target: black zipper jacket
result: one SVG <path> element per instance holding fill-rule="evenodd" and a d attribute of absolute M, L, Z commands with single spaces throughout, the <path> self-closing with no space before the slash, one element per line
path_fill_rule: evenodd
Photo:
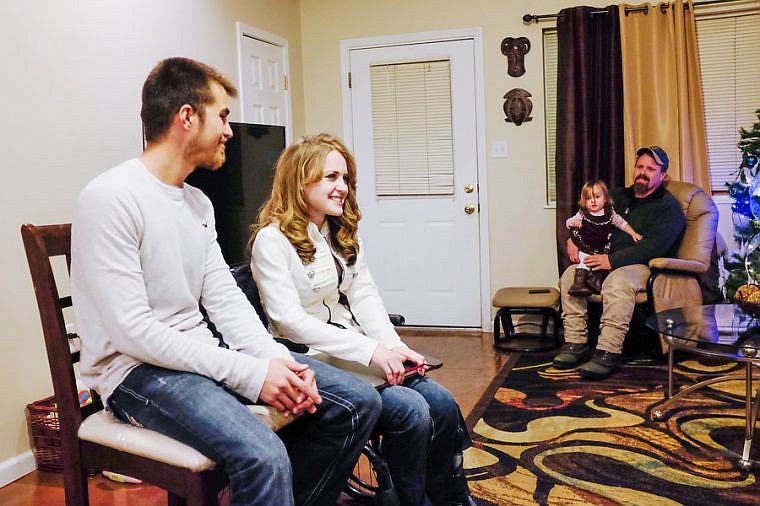
<path fill-rule="evenodd" d="M 615 208 L 619 214 L 625 218 L 634 230 L 644 237 L 637 243 L 626 233 L 617 229 L 613 230 L 609 259 L 612 269 L 633 264 L 647 264 L 651 259 L 661 257 L 675 257 L 685 228 L 685 216 L 677 199 L 661 185 L 649 196 L 642 198 L 635 198 L 633 186 L 616 190 L 613 196 Z"/>

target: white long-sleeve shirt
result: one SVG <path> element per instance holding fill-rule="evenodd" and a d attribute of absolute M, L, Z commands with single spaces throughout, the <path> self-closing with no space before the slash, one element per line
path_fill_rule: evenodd
<path fill-rule="evenodd" d="M 334 252 L 326 237 L 328 225 L 326 221 L 321 234 L 314 223 L 309 223 L 308 234 L 316 249 L 314 260 L 305 266 L 294 248 L 276 224 L 271 224 L 258 232 L 253 246 L 251 264 L 253 275 L 258 286 L 262 302 L 270 321 L 270 330 L 276 335 L 340 358 L 368 365 L 379 343 L 390 348 L 405 346 L 394 329 L 365 261 L 361 246 L 354 266 L 348 266 L 342 256 Z M 339 303 L 339 290 L 346 295 L 351 310 Z M 339 283 L 336 261 L 340 262 L 343 273 Z M 327 322 L 341 324 L 344 330 Z"/>
<path fill-rule="evenodd" d="M 72 229 L 71 287 L 77 328 L 82 344 L 80 369 L 84 382 L 107 399 L 135 366 L 146 363 L 170 369 L 199 373 L 222 383 L 254 402 L 258 397 L 272 357 L 291 358 L 287 349 L 274 341 L 261 324 L 253 308 L 237 286 L 223 258 L 216 239 L 213 209 L 210 201 L 201 191 L 189 185 L 180 188 L 164 184 L 153 176 L 139 160 L 133 159 L 99 175 L 84 188 L 77 200 Z M 203 306 L 231 349 L 222 349 L 202 320 L 199 304 Z"/>

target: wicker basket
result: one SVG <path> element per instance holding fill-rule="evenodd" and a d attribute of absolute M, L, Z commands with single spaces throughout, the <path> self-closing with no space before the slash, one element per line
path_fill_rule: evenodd
<path fill-rule="evenodd" d="M 753 283 L 748 283 L 737 288 L 735 295 L 735 302 L 745 313 L 754 318 L 758 318 L 760 315 L 760 303 L 757 296 L 758 292 L 760 292 L 760 287 Z"/>
<path fill-rule="evenodd" d="M 62 457 L 60 431 L 60 424 L 56 404 L 53 396 L 26 405 L 26 414 L 32 445 L 33 452 L 38 469 L 46 471 L 62 472 Z"/>

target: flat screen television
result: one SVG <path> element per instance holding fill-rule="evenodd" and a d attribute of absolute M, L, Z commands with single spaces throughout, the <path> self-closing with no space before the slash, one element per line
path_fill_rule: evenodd
<path fill-rule="evenodd" d="M 223 166 L 215 171 L 197 169 L 188 176 L 186 182 L 202 190 L 210 199 L 214 206 L 218 241 L 225 259 L 232 268 L 245 263 L 245 247 L 247 242 L 249 226 L 255 221 L 259 209 L 271 191 L 275 164 L 286 143 L 285 126 L 277 126 L 231 122 L 233 137 L 226 143 L 226 160 Z"/>

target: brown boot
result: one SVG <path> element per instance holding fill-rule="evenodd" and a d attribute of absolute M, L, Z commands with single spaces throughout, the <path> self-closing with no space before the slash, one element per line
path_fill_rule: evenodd
<path fill-rule="evenodd" d="M 597 271 L 591 271 L 589 275 L 586 280 L 586 285 L 590 291 L 594 294 L 600 294 L 602 285 L 604 281 L 609 273 L 609 271 L 605 270 L 599 270 Z"/>
<path fill-rule="evenodd" d="M 576 268 L 574 276 L 574 280 L 572 285 L 568 291 L 569 295 L 579 297 L 587 297 L 592 294 L 592 292 L 588 285 L 587 281 L 589 277 L 590 272 L 588 269 Z"/>

